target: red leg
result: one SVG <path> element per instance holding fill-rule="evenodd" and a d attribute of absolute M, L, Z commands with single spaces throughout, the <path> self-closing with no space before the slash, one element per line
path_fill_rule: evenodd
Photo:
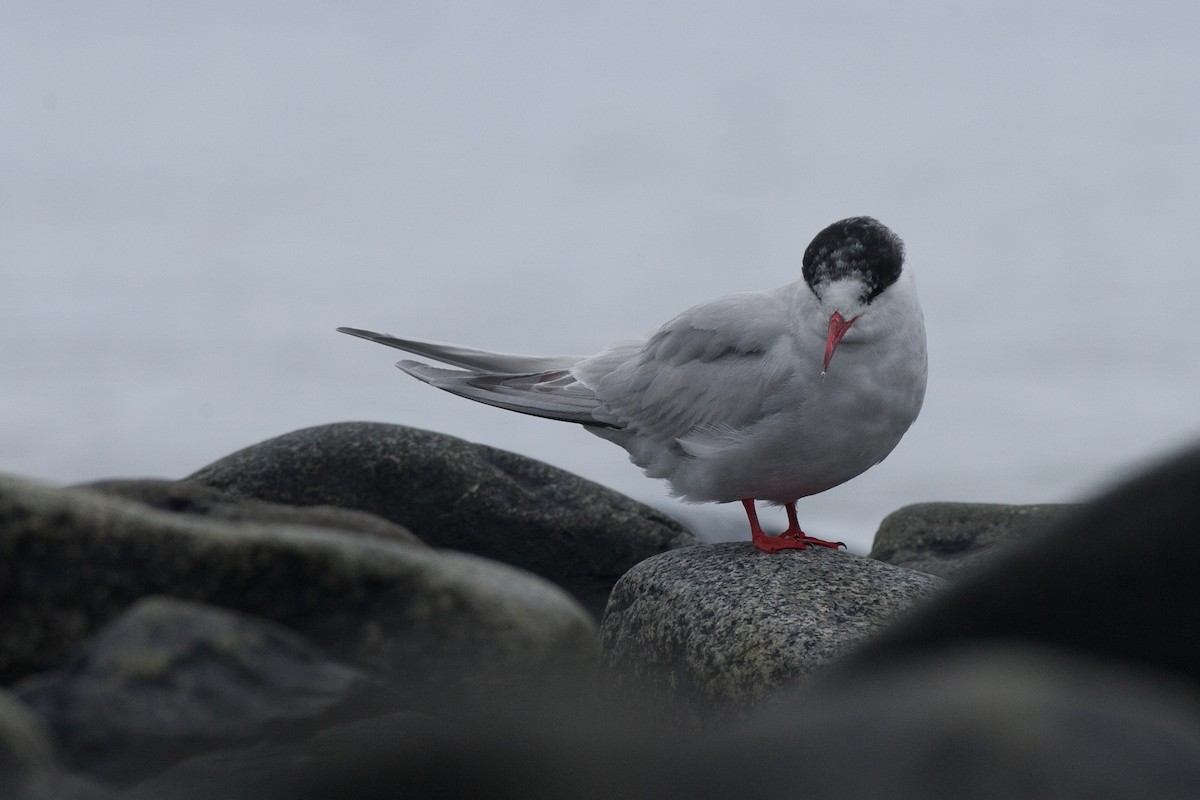
<path fill-rule="evenodd" d="M 789 528 L 778 536 L 773 537 L 765 534 L 758 521 L 753 498 L 747 498 L 742 500 L 750 525 L 753 544 L 762 551 L 772 553 L 785 549 L 795 549 L 804 550 L 810 545 L 832 548 L 845 547 L 843 543 L 826 541 L 807 536 L 800 528 L 796 513 L 795 502 L 788 503 L 786 507 L 789 521 Z"/>

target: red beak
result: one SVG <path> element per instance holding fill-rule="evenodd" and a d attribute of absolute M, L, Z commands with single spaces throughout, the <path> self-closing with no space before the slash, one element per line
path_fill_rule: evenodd
<path fill-rule="evenodd" d="M 828 334 L 822 370 L 822 376 L 826 373 L 838 345 L 848 330 L 858 318 L 857 316 L 847 320 L 838 312 L 834 312 L 830 317 Z"/>

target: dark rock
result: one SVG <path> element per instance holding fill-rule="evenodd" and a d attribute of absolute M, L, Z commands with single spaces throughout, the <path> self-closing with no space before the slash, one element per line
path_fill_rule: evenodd
<path fill-rule="evenodd" d="M 76 773 L 64 773 L 57 778 L 52 794 L 53 800 L 126 800 L 122 794 L 119 798 L 116 790 L 106 786 Z"/>
<path fill-rule="evenodd" d="M 685 781 L 675 759 L 680 751 L 694 752 L 697 739 L 678 737 L 679 732 L 645 716 L 597 704 L 582 691 L 573 696 L 551 695 L 531 699 L 519 715 L 493 709 L 470 724 L 412 736 L 406 720 L 380 719 L 358 729 L 347 728 L 305 750 L 295 769 L 275 783 L 264 799 L 335 798 L 508 798 L 532 800 L 677 797 L 670 785 Z"/>
<path fill-rule="evenodd" d="M 0 798 L 18 800 L 48 800 L 56 796 L 53 791 L 57 778 L 57 768 L 48 728 L 32 711 L 6 692 L 0 692 Z"/>
<path fill-rule="evenodd" d="M 563 798 L 651 797 L 669 800 L 745 797 L 762 799 L 985 800 L 1084 798 L 1091 800 L 1190 799 L 1200 783 L 1200 731 L 1194 698 L 1159 677 L 1038 650 L 986 649 L 945 653 L 909 662 L 892 662 L 838 681 L 826 675 L 780 695 L 738 727 L 682 732 L 628 713 L 601 715 L 585 705 L 558 704 L 554 715 L 497 718 L 488 723 L 413 740 L 373 726 L 342 747 L 355 758 L 318 756 L 300 760 L 267 797 L 294 800 L 487 797 L 532 800 Z"/>
<path fill-rule="evenodd" d="M 302 507 L 229 496 L 211 487 L 189 482 L 145 479 L 99 481 L 76 486 L 140 502 L 160 510 L 202 516 L 217 520 L 234 521 L 269 522 L 344 530 L 411 544 L 423 543 L 416 535 L 399 525 L 367 512 L 331 506 L 308 506 Z"/>
<path fill-rule="evenodd" d="M 166 796 L 175 800 L 261 800 L 275 796 L 292 797 L 315 789 L 309 781 L 329 789 L 331 796 L 352 798 L 388 790 L 376 777 L 398 770 L 403 793 L 389 797 L 424 797 L 447 793 L 456 797 L 505 797 L 503 784 L 492 781 L 497 775 L 484 768 L 476 774 L 443 772 L 440 766 L 456 769 L 460 757 L 452 752 L 459 746 L 480 747 L 498 761 L 523 751 L 525 737 L 532 737 L 550 753 L 555 739 L 580 738 L 600 745 L 611 734 L 626 732 L 619 740 L 621 752 L 630 754 L 645 735 L 636 717 L 616 710 L 594 690 L 591 676 L 575 674 L 568 679 L 530 687 L 512 696 L 483 698 L 452 719 L 407 711 L 392 712 L 330 726 L 302 742 L 276 742 L 209 752 L 188 758 L 128 789 L 121 800 L 157 800 Z M 595 785 L 580 797 L 613 797 L 622 795 L 598 794 Z M 545 784 L 539 777 L 529 775 L 528 787 Z M 559 766 L 544 762 L 541 771 L 555 773 Z M 416 783 L 403 776 L 410 772 L 424 782 Z"/>
<path fill-rule="evenodd" d="M 746 709 L 777 687 L 829 663 L 914 604 L 938 592 L 944 583 L 940 578 L 840 552 L 818 548 L 767 555 L 747 543 L 723 543 L 676 550 L 644 561 L 624 576 L 615 587 L 601 627 L 601 644 L 619 681 L 639 687 L 648 686 L 704 713 L 709 708 L 717 711 Z"/>
<path fill-rule="evenodd" d="M 209 751 L 181 760 L 162 771 L 122 790 L 120 800 L 236 800 L 261 800 L 274 796 L 282 782 L 289 780 L 294 770 L 303 764 L 303 749 L 296 744 L 264 742 L 250 746 Z"/>
<path fill-rule="evenodd" d="M 82 489 L 56 489 L 0 475 L 0 680 L 9 681 L 59 665 L 77 644 L 142 596 L 164 594 L 244 611 L 289 626 L 345 662 L 431 697 L 443 692 L 468 693 L 594 658 L 594 625 L 585 611 L 561 590 L 536 576 L 481 558 L 315 528 L 264 523 L 222 522 L 153 510 L 141 504 Z"/>
<path fill-rule="evenodd" d="M 179 764 L 123 793 L 124 800 L 272 800 L 303 800 L 484 797 L 529 799 L 643 797 L 697 800 L 726 797 L 909 800 L 1090 798 L 1096 800 L 1191 800 L 1200 781 L 1200 718 L 1194 692 L 1154 673 L 1121 668 L 1038 648 L 955 648 L 911 660 L 883 662 L 849 676 L 824 673 L 802 686 L 782 691 L 738 726 L 684 731 L 626 709 L 599 708 L 580 691 L 573 697 L 552 696 L 528 704 L 523 714 L 495 713 L 470 725 L 430 727 L 405 715 L 389 715 L 340 726 L 300 744 L 268 745 L 202 754 Z"/>
<path fill-rule="evenodd" d="M 305 640 L 288 629 L 256 617 L 157 595 L 140 601 L 90 639 L 67 665 L 17 684 L 16 695 L 51 724 L 66 765 L 109 781 L 127 781 L 150 773 L 193 752 L 238 743 L 294 737 L 339 717 L 365 714 L 388 694 L 358 671 L 331 661 Z"/>
<path fill-rule="evenodd" d="M 265 742 L 250 746 L 215 750 L 184 759 L 159 773 L 128 788 L 122 795 L 122 800 L 260 800 L 274 796 L 281 786 L 291 784 L 297 772 L 313 775 L 328 774 L 365 761 L 384 760 L 397 753 L 424 749 L 429 741 L 443 741 L 475 728 L 409 712 L 395 712 L 365 719 L 334 725 L 301 742 Z M 343 797 L 354 798 L 356 793 L 347 786 Z"/>
<path fill-rule="evenodd" d="M 953 579 L 989 561 L 1008 547 L 1037 535 L 1075 508 L 1071 505 L 1017 505 L 937 502 L 909 505 L 894 512 L 884 519 L 876 535 L 870 557 L 891 564 Z"/>
<path fill-rule="evenodd" d="M 437 433 L 381 423 L 341 423 L 296 431 L 238 451 L 202 469 L 187 478 L 234 495 L 297 505 L 326 504 L 369 511 L 408 528 L 430 545 L 469 552 L 506 562 L 547 578 L 566 589 L 598 617 L 616 580 L 636 563 L 652 555 L 698 541 L 667 516 L 604 487 L 532 459 Z"/>
<path fill-rule="evenodd" d="M 1051 800 L 1059 798 L 1120 799 L 1194 797 L 1200 782 L 1200 707 L 1180 686 L 1154 673 L 1124 669 L 1039 648 L 949 648 L 918 659 L 879 663 L 851 677 L 827 674 L 800 689 L 781 694 L 724 747 L 730 755 L 714 767 L 698 766 L 688 783 L 699 790 L 723 779 L 744 787 L 742 796 L 911 800 Z M 787 758 L 768 757 L 782 747 Z"/>
<path fill-rule="evenodd" d="M 876 661 L 941 649 L 952 643 L 979 641 L 1023 641 L 1074 650 L 1101 659 L 1120 660 L 1171 672 L 1197 685 L 1200 680 L 1200 592 L 1196 592 L 1200 560 L 1200 450 L 1199 446 L 1085 504 L 1044 535 L 1012 549 L 975 574 L 961 580 L 928 605 L 869 644 L 846 668 L 867 666 Z"/>

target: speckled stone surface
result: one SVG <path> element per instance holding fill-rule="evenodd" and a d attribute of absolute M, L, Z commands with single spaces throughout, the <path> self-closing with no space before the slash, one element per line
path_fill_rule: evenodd
<path fill-rule="evenodd" d="M 653 686 L 684 705 L 721 711 L 749 707 L 776 687 L 816 671 L 915 604 L 937 593 L 945 583 L 940 578 L 822 547 L 767 555 L 740 541 L 684 548 L 644 561 L 617 582 L 601 626 L 601 644 L 619 682 Z"/>
<path fill-rule="evenodd" d="M 187 478 L 237 496 L 298 505 L 326 504 L 368 511 L 406 527 L 430 545 L 464 551 L 511 564 L 551 580 L 574 596 L 598 618 L 614 583 L 628 569 L 645 558 L 676 547 L 698 543 L 694 536 L 664 514 L 604 487 L 538 461 L 438 433 L 383 423 L 349 422 L 298 430 L 240 450 L 202 469 Z"/>
<path fill-rule="evenodd" d="M 1078 507 L 1068 504 L 1023 505 L 937 502 L 908 505 L 894 512 L 884 519 L 876 535 L 869 557 L 891 564 L 952 579 L 975 570 L 1012 546 L 1037 536 Z"/>
<path fill-rule="evenodd" d="M 456 687 L 499 680 L 595 656 L 594 624 L 588 613 L 560 588 L 534 575 L 478 557 L 316 528 L 263 523 L 223 522 L 164 512 L 85 489 L 59 489 L 0 475 L 0 680 L 8 681 L 55 666 L 80 642 L 144 595 L 164 594 L 244 611 L 289 626 L 341 660 L 400 683 L 442 683 Z"/>

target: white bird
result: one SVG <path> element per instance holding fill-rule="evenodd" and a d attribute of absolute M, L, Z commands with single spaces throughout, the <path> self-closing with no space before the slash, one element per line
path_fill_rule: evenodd
<path fill-rule="evenodd" d="M 404 359 L 396 367 L 437 388 L 477 401 L 526 414 L 583 424 L 593 433 L 623 447 L 647 476 L 668 480 L 673 494 L 689 501 L 743 502 L 754 545 L 765 552 L 842 544 L 808 537 L 797 522 L 796 501 L 846 482 L 886 458 L 920 412 L 926 387 L 927 363 L 924 323 L 910 269 L 904 269 L 904 245 L 892 231 L 869 216 L 836 222 L 818 233 L 804 253 L 800 280 L 776 289 L 729 296 L 688 309 L 644 339 L 614 343 L 595 355 L 537 357 L 494 353 L 453 345 L 405 339 L 353 328 L 337 330 L 457 367 L 451 370 Z M 765 535 L 757 518 L 755 499 L 785 506 L 790 526 L 778 536 Z"/>

